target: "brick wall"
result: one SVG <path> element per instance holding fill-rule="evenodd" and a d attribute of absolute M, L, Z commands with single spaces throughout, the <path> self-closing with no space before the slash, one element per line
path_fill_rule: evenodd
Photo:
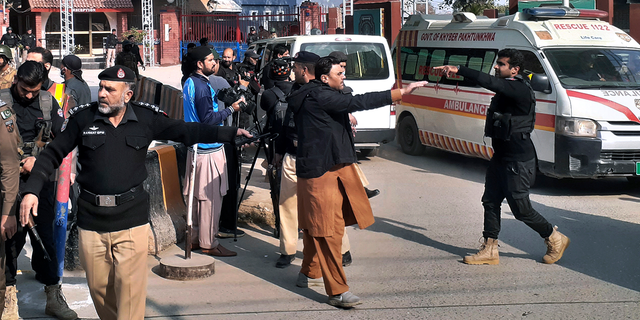
<path fill-rule="evenodd" d="M 173 8 L 169 8 L 165 11 L 160 11 L 160 23 L 158 27 L 158 31 L 157 37 L 160 41 L 159 50 L 160 54 L 159 65 L 174 65 L 180 63 L 179 57 L 180 51 L 180 27 L 176 10 Z M 168 41 L 165 41 L 165 25 L 168 25 L 170 29 Z"/>

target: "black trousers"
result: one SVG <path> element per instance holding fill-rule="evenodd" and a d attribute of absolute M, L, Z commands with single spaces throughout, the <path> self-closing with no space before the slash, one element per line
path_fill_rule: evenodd
<path fill-rule="evenodd" d="M 221 210 L 220 222 L 219 226 L 231 230 L 235 230 L 237 225 L 237 214 L 238 194 L 238 190 L 240 186 L 240 173 L 238 163 L 238 159 L 237 150 L 234 145 L 225 143 L 224 148 L 226 159 L 226 164 L 228 175 L 228 189 L 227 193 L 223 198 Z"/>
<path fill-rule="evenodd" d="M 36 225 L 36 229 L 40 236 L 51 259 L 51 262 L 46 260 L 41 246 L 28 231 L 28 227 L 21 228 L 19 218 L 19 212 L 17 213 L 18 221 L 18 231 L 13 237 L 5 242 L 6 258 L 6 266 L 5 270 L 6 282 L 6 286 L 11 286 L 16 284 L 16 276 L 18 268 L 18 258 L 25 244 L 27 232 L 29 234 L 33 250 L 31 265 L 36 274 L 36 280 L 47 286 L 57 284 L 60 280 L 57 274 L 58 265 L 56 255 L 56 250 L 54 245 L 53 230 L 55 215 L 55 182 L 46 182 L 42 190 L 39 195 L 38 216 L 34 217 L 34 221 Z M 24 180 L 21 180 L 20 187 L 24 186 Z"/>
<path fill-rule="evenodd" d="M 497 239 L 501 226 L 501 207 L 502 201 L 506 198 L 510 208 L 516 219 L 523 222 L 539 234 L 543 238 L 550 236 L 553 231 L 553 227 L 545 218 L 532 208 L 529 193 L 530 186 L 534 183 L 536 174 L 535 159 L 522 162 L 511 162 L 493 158 L 487 170 L 485 181 L 485 189 L 482 201 L 484 208 L 484 228 L 483 237 Z"/>

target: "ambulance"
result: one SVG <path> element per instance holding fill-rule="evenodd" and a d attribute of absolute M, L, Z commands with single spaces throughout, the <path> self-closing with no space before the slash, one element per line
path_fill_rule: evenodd
<path fill-rule="evenodd" d="M 427 146 L 474 157 L 490 159 L 493 154 L 490 138 L 483 136 L 485 117 L 494 93 L 480 87 L 470 79 L 459 76 L 447 78 L 432 68 L 442 65 L 461 65 L 494 75 L 493 67 L 499 50 L 506 48 L 519 49 L 525 57 L 524 75 L 530 78 L 536 97 L 536 124 L 531 137 L 535 146 L 538 170 L 545 175 L 560 178 L 626 177 L 631 181 L 637 182 L 640 176 L 640 45 L 626 33 L 600 19 L 606 17 L 606 12 L 595 10 L 580 10 L 559 6 L 524 9 L 522 13 L 493 19 L 478 17 L 470 13 L 456 13 L 449 17 L 422 15 L 411 15 L 397 37 L 393 51 L 396 74 L 396 87 L 401 87 L 415 81 L 428 80 L 429 85 L 402 99 L 396 106 L 398 142 L 405 153 L 418 154 Z"/>

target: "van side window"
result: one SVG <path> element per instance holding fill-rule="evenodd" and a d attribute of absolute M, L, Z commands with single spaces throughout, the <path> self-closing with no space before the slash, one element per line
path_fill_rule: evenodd
<path fill-rule="evenodd" d="M 315 53 L 322 57 L 329 55 L 332 51 L 339 51 L 347 54 L 347 65 L 345 75 L 348 80 L 365 80 L 388 79 L 390 75 L 389 65 L 387 59 L 387 50 L 383 44 L 379 43 L 336 42 L 319 42 L 317 43 L 303 43 L 300 47 L 300 51 L 307 51 Z M 405 57 L 403 52 L 401 52 L 403 61 L 407 63 L 409 69 L 413 68 L 414 74 L 417 63 L 417 57 Z"/>
<path fill-rule="evenodd" d="M 439 73 L 434 71 L 433 67 L 444 65 L 463 65 L 475 70 L 488 73 L 491 69 L 495 60 L 497 50 L 491 49 L 473 49 L 451 48 L 432 48 L 402 47 L 400 49 L 401 59 L 399 67 L 403 80 L 418 81 L 425 80 L 446 84 L 475 87 L 476 83 L 470 80 L 466 80 L 461 76 L 455 76 L 448 78 L 442 77 Z"/>

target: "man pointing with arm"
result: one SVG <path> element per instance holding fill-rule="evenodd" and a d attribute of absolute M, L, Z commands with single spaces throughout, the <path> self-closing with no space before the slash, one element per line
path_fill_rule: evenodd
<path fill-rule="evenodd" d="M 499 264 L 497 236 L 500 231 L 500 213 L 502 201 L 506 198 L 515 217 L 526 224 L 544 238 L 547 246 L 547 252 L 543 259 L 543 263 L 552 264 L 561 258 L 569 243 L 569 238 L 562 234 L 532 207 L 529 197 L 529 188 L 534 182 L 536 171 L 535 149 L 530 136 L 535 124 L 535 95 L 529 83 L 520 74 L 524 60 L 523 55 L 516 49 L 504 49 L 498 52 L 498 58 L 495 67 L 495 77 L 463 66 L 443 66 L 434 68 L 440 70 L 448 77 L 456 74 L 476 81 L 481 86 L 496 93 L 491 102 L 487 115 L 485 127 L 485 136 L 491 137 L 494 153 L 487 171 L 485 181 L 485 190 L 482 200 L 484 208 L 484 241 L 478 254 L 464 257 L 463 262 L 467 264 Z"/>

